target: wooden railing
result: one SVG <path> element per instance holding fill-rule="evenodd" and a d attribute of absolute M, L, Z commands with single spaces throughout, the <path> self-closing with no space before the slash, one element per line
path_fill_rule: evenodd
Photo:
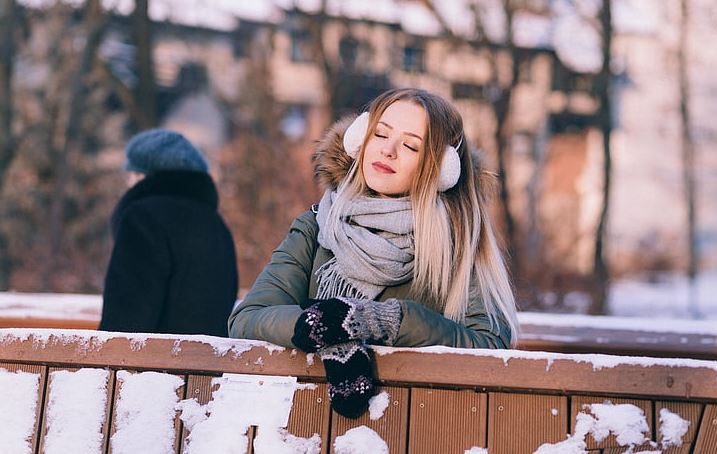
<path fill-rule="evenodd" d="M 680 321 L 665 327 L 656 326 L 655 322 L 649 319 L 606 317 L 591 317 L 554 314 L 519 313 L 522 331 L 517 349 L 535 351 L 546 351 L 566 353 L 597 353 L 636 356 L 671 357 L 717 360 L 717 326 L 711 322 Z M 54 295 L 7 293 L 0 293 L 0 328 L 48 328 L 71 329 L 98 329 L 101 313 L 101 295 Z M 689 329 L 680 331 L 676 328 L 678 324 Z"/>
<path fill-rule="evenodd" d="M 682 438 L 683 446 L 668 448 L 662 452 L 710 454 L 717 452 L 717 361 L 635 358 L 598 355 L 579 355 L 518 351 L 467 350 L 438 348 L 410 349 L 375 348 L 376 367 L 382 390 L 390 394 L 389 404 L 381 417 L 373 421 L 367 414 L 356 420 L 345 419 L 330 410 L 321 362 L 294 350 L 286 350 L 264 343 L 196 336 L 121 335 L 90 331 L 22 330 L 0 330 L 0 367 L 10 371 L 20 370 L 40 375 L 36 424 L 31 445 L 39 454 L 48 426 L 47 407 L 52 398 L 52 372 L 82 368 L 104 368 L 110 371 L 107 388 L 109 398 L 103 425 L 104 452 L 111 452 L 117 403 L 123 389 L 119 371 L 154 371 L 179 376 L 183 382 L 178 398 L 195 398 L 203 405 L 212 400 L 212 378 L 225 373 L 292 376 L 317 386 L 296 390 L 287 428 L 289 432 L 300 437 L 321 436 L 321 453 L 332 453 L 335 439 L 361 424 L 373 429 L 387 444 L 391 453 L 461 453 L 473 447 L 486 447 L 490 454 L 507 453 L 511 454 L 532 453 L 543 443 L 559 443 L 575 430 L 576 416 L 592 403 L 632 404 L 643 411 L 648 426 L 647 439 L 659 444 L 661 434 L 660 413 L 665 407 L 689 423 L 689 429 Z M 598 443 L 588 435 L 587 448 L 593 452 L 625 452 L 614 435 Z M 173 452 L 182 453 L 189 433 L 175 417 Z M 252 427 L 247 433 L 250 443 L 258 430 Z"/>

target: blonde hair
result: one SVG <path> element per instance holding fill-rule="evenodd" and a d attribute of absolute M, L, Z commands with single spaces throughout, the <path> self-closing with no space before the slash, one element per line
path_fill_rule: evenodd
<path fill-rule="evenodd" d="M 337 194 L 328 216 L 331 230 L 340 220 L 340 213 L 350 213 L 351 200 L 356 196 L 371 193 L 361 170 L 364 149 L 385 109 L 393 103 L 400 100 L 413 102 L 423 107 L 428 118 L 420 163 L 410 190 L 410 198 L 413 211 L 415 248 L 414 275 L 411 292 L 418 299 L 453 321 L 464 322 L 470 301 L 478 296 L 482 300 L 491 325 L 496 326 L 499 316 L 509 325 L 513 341 L 517 338 L 518 328 L 515 300 L 508 273 L 493 231 L 487 209 L 487 202 L 481 183 L 484 175 L 476 171 L 473 157 L 464 138 L 462 119 L 457 110 L 441 97 L 421 89 L 392 89 L 378 96 L 369 106 L 369 126 L 359 154 L 346 177 L 338 187 Z M 438 181 L 443 154 L 447 145 L 457 145 L 461 166 L 461 173 L 458 183 L 452 188 L 442 193 L 438 192 Z"/>

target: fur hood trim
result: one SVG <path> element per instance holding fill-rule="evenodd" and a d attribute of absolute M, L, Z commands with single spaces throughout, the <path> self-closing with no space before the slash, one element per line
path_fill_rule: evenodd
<path fill-rule="evenodd" d="M 324 136 L 318 143 L 312 158 L 314 169 L 314 178 L 323 190 L 336 190 L 341 181 L 344 179 L 353 163 L 353 159 L 346 154 L 343 144 L 343 137 L 346 130 L 356 117 L 356 115 L 350 115 L 344 117 L 337 121 L 329 128 Z"/>

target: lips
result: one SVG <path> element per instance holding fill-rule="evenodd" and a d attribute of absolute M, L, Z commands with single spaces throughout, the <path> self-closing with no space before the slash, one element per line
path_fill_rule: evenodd
<path fill-rule="evenodd" d="M 376 161 L 371 164 L 372 166 L 377 172 L 387 174 L 392 174 L 396 173 L 391 167 L 378 161 Z"/>

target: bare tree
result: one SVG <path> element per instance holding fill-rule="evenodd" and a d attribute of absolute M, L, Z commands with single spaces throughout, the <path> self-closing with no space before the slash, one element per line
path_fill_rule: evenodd
<path fill-rule="evenodd" d="M 52 200 L 50 206 L 48 225 L 50 234 L 49 238 L 51 255 L 44 272 L 45 276 L 44 281 L 49 284 L 50 279 L 49 275 L 56 268 L 63 237 L 65 222 L 65 196 L 67 187 L 71 177 L 71 165 L 74 153 L 83 142 L 83 132 L 81 126 L 82 115 L 88 90 L 88 78 L 97 54 L 98 49 L 106 28 L 106 19 L 103 13 L 100 0 L 88 0 L 85 6 L 84 26 L 86 41 L 75 76 L 72 80 L 69 102 L 69 111 L 66 124 L 64 128 L 61 147 L 54 149 L 53 158 L 56 175 Z"/>
<path fill-rule="evenodd" d="M 138 104 L 142 106 L 142 114 L 137 117 L 138 129 L 146 129 L 157 125 L 157 107 L 156 84 L 154 72 L 152 37 L 151 33 L 152 27 L 148 12 L 148 6 L 149 0 L 135 0 L 135 9 L 132 15 L 132 33 L 135 46 L 135 57 L 138 79 L 135 91 L 135 98 Z"/>
<path fill-rule="evenodd" d="M 695 319 L 700 317 L 696 297 L 696 278 L 698 271 L 698 252 L 696 246 L 696 184 L 694 170 L 695 153 L 694 148 L 694 141 L 691 130 L 690 99 L 688 51 L 688 37 L 690 14 L 689 0 L 681 0 L 680 34 L 678 52 L 678 72 L 680 96 L 680 123 L 682 135 L 682 157 L 683 165 L 682 172 L 684 188 L 684 193 L 687 215 L 687 236 L 688 258 L 687 274 L 690 288 L 688 304 L 690 312 Z"/>
<path fill-rule="evenodd" d="M 610 66 L 612 55 L 612 36 L 613 32 L 611 0 L 603 0 L 599 16 L 602 34 L 602 66 L 597 78 L 596 89 L 599 102 L 598 121 L 603 140 L 603 186 L 602 191 L 603 201 L 595 236 L 593 270 L 595 285 L 592 303 L 589 310 L 592 314 L 605 314 L 608 293 L 609 273 L 605 240 L 610 202 L 611 176 L 612 163 L 611 158 L 612 109 L 611 102 L 611 71 Z"/>
<path fill-rule="evenodd" d="M 134 64 L 137 74 L 137 84 L 133 87 L 128 85 L 114 74 L 108 61 L 99 62 L 98 69 L 107 82 L 112 88 L 122 104 L 135 128 L 142 130 L 157 126 L 159 120 L 158 115 L 158 103 L 156 79 L 154 71 L 154 54 L 152 32 L 152 25 L 148 11 L 149 0 L 137 0 L 130 18 L 130 31 L 135 50 L 134 57 Z"/>
<path fill-rule="evenodd" d="M 498 95 L 493 105 L 497 126 L 495 132 L 496 149 L 500 197 L 502 204 L 503 220 L 508 241 L 508 252 L 511 258 L 511 266 L 513 270 L 513 275 L 517 276 L 521 269 L 520 257 L 518 253 L 518 244 L 516 223 L 510 209 L 511 197 L 508 178 L 509 174 L 509 152 L 511 144 L 510 140 L 513 130 L 511 123 L 511 105 L 514 91 L 518 84 L 520 63 L 514 39 L 513 21 L 515 9 L 512 0 L 503 0 L 503 7 L 506 20 L 505 25 L 506 40 L 505 45 L 511 61 L 511 76 L 507 85 L 501 87 L 497 80 L 498 68 L 498 62 L 495 55 L 492 59 L 494 85 L 497 89 Z"/>
<path fill-rule="evenodd" d="M 13 107 L 12 84 L 13 64 L 15 53 L 15 46 L 14 39 L 17 7 L 14 0 L 0 0 L 0 193 L 1 195 L 5 174 L 15 154 L 14 134 L 12 129 L 13 121 Z M 7 242 L 4 232 L 0 229 L 0 290 L 8 290 L 12 264 L 8 253 Z"/>

